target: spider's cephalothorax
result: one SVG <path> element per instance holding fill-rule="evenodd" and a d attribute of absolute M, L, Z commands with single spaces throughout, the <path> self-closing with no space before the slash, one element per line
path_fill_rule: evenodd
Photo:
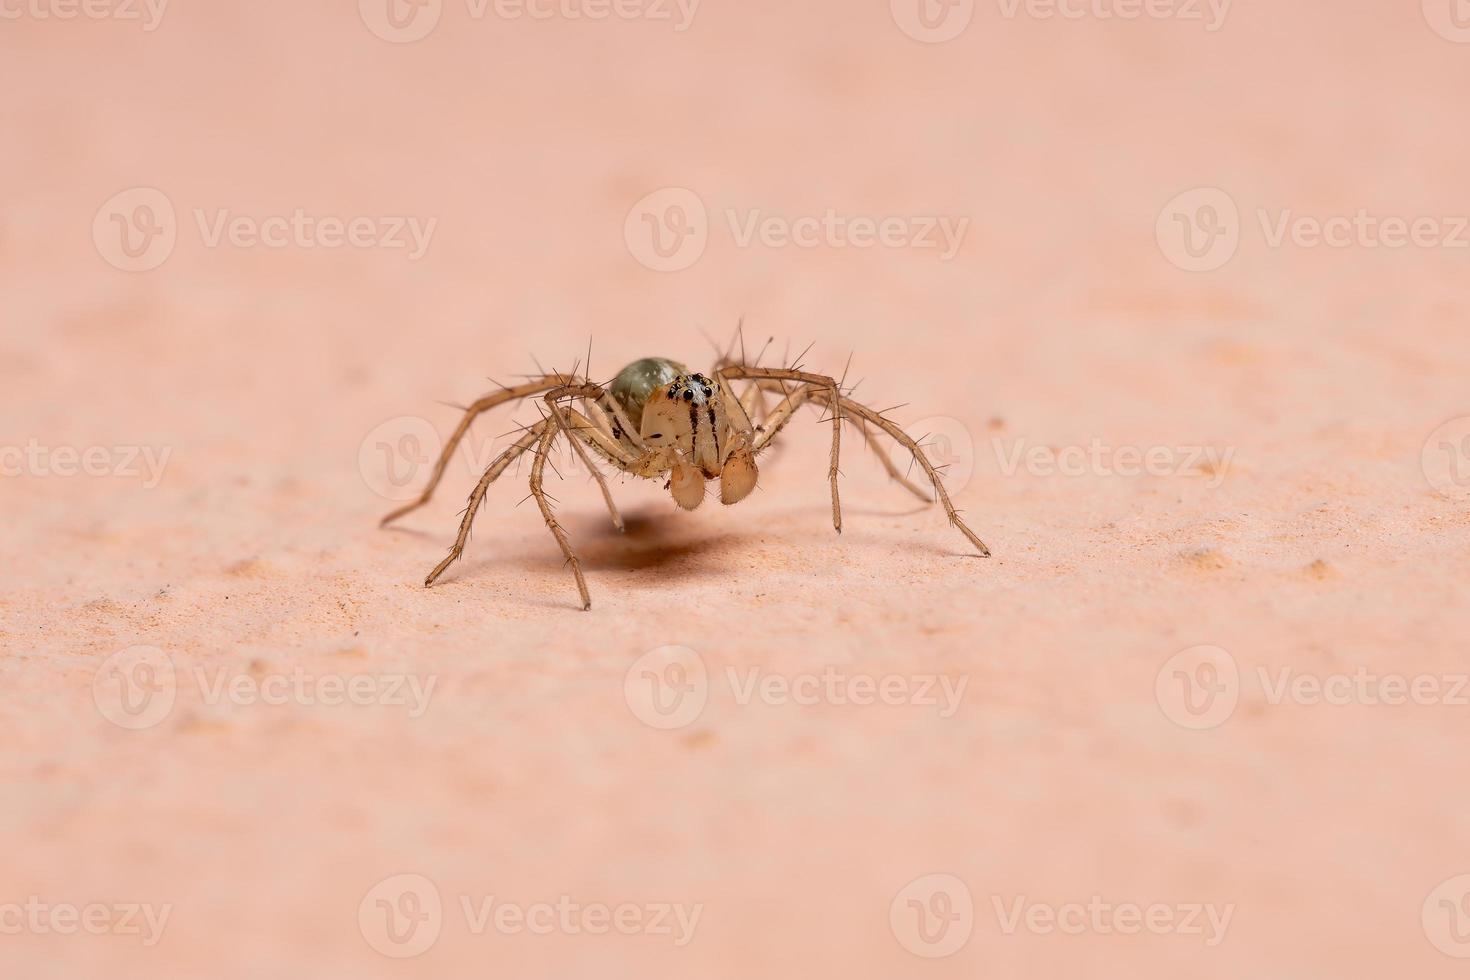
<path fill-rule="evenodd" d="M 703 502 L 707 480 L 721 479 L 721 500 L 729 505 L 745 498 L 754 488 L 758 473 L 751 448 L 754 433 L 737 404 L 740 425 L 731 419 L 722 385 L 702 374 L 690 373 L 684 365 L 665 358 L 645 358 L 626 366 L 613 381 L 610 391 L 637 430 L 646 450 L 637 465 L 643 475 L 669 474 L 669 488 L 676 502 L 685 509 L 694 509 Z"/>
<path fill-rule="evenodd" d="M 692 510 L 703 502 L 708 480 L 719 479 L 723 503 L 734 504 L 752 493 L 759 473 L 755 460 L 805 403 L 822 407 L 832 419 L 832 446 L 828 471 L 834 528 L 843 530 L 838 490 L 840 435 L 844 421 L 859 431 L 891 477 L 926 502 L 930 495 L 907 480 L 880 444 L 870 439 L 870 427 L 887 435 L 909 452 L 924 472 L 950 520 L 985 557 L 990 551 L 960 518 L 922 447 L 882 413 L 851 400 L 836 379 L 795 368 L 767 368 L 726 357 L 706 377 L 669 358 L 645 358 L 627 365 L 606 388 L 576 374 L 552 374 L 486 395 L 472 404 L 444 446 L 420 498 L 384 517 L 385 524 L 427 503 L 474 418 L 499 404 L 540 395 L 546 414 L 491 463 L 472 493 L 451 553 L 426 577 L 429 586 L 462 554 L 475 515 L 489 487 L 517 457 L 534 450 L 530 479 L 531 494 L 574 572 L 584 608 L 590 608 L 590 597 L 578 560 L 562 527 L 555 519 L 542 484 L 547 457 L 555 440 L 562 436 L 589 467 L 619 530 L 624 526 L 602 473 L 592 463 L 591 452 L 629 475 L 657 480 L 667 474 L 667 487 L 680 507 Z M 732 382 L 745 383 L 737 394 Z"/>

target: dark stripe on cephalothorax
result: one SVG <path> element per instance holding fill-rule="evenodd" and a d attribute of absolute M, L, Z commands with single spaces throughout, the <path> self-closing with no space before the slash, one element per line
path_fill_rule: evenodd
<path fill-rule="evenodd" d="M 716 423 L 716 414 L 712 406 L 708 410 L 708 416 L 714 448 L 714 457 L 717 466 L 720 460 L 720 453 L 718 437 L 718 431 Z"/>
<path fill-rule="evenodd" d="M 694 459 L 697 463 L 699 455 L 698 450 L 698 410 L 691 400 L 689 404 L 689 408 L 691 428 L 691 446 Z"/>

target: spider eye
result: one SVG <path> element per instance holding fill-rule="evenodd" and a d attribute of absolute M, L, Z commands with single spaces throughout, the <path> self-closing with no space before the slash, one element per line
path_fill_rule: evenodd
<path fill-rule="evenodd" d="M 650 439 L 653 440 L 661 439 L 663 437 L 662 433 L 654 433 L 649 436 Z"/>

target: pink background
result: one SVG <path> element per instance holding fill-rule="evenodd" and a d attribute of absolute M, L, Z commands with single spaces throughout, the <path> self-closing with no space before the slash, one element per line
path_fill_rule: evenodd
<path fill-rule="evenodd" d="M 2 972 L 11 977 L 507 976 L 1188 977 L 1463 976 L 1464 962 L 1435 948 L 1439 885 L 1470 871 L 1463 705 L 1271 703 L 1260 675 L 1453 677 L 1466 670 L 1468 505 L 1461 486 L 1434 483 L 1467 428 L 1466 249 L 1271 244 L 1258 215 L 1449 217 L 1468 214 L 1470 47 L 1434 30 L 1418 3 L 1237 0 L 1217 31 L 1183 18 L 1106 19 L 1124 0 L 1049 19 L 990 0 L 945 44 L 911 38 L 885 2 L 703 1 L 691 21 L 473 18 L 462 0 L 445 0 L 436 29 L 412 44 L 378 38 L 354 3 L 172 3 L 159 23 L 38 17 L 61 0 L 32 0 L 0 25 L 0 328 L 0 446 L 49 452 L 0 481 L 5 586 L 0 594 L 0 903 L 172 905 L 162 938 L 0 932 Z M 948 444 L 958 502 L 996 557 L 980 562 L 934 512 L 916 509 L 849 432 L 844 457 L 845 534 L 831 531 L 825 479 L 828 427 L 804 414 L 764 463 L 761 490 L 741 506 L 679 514 L 657 485 L 614 480 L 631 532 L 612 534 L 592 483 L 563 457 L 558 512 L 585 559 L 595 607 L 586 613 L 517 472 L 493 488 L 466 559 L 431 591 L 421 578 L 445 552 L 474 472 L 460 456 L 434 504 L 385 533 L 382 454 L 406 434 L 450 431 L 458 404 L 540 363 L 568 369 L 593 337 L 593 374 L 650 353 L 706 364 L 743 315 L 748 341 L 811 349 L 809 367 L 866 378 L 859 395 Z M 680 949 L 666 936 L 473 933 L 458 902 L 700 903 L 695 939 Z M 725 215 L 822 215 L 950 216 L 970 223 L 951 261 L 926 248 L 739 245 Z M 208 246 L 194 215 L 433 218 L 430 249 Z M 994 905 L 1083 903 L 1233 906 L 1225 936 L 1005 933 Z M 432 677 L 434 698 L 420 718 L 399 707 L 209 702 L 195 676 Z M 762 674 L 966 679 L 953 717 L 921 705 L 739 703 L 725 680 Z M 415 959 L 383 956 L 367 940 L 358 907 L 381 880 L 403 872 L 427 876 L 445 902 L 438 941 Z M 672 732 L 641 723 L 623 685 L 638 657 L 669 643 L 696 650 L 711 678 L 705 711 Z M 964 881 L 976 909 L 969 940 L 947 959 L 919 957 L 889 915 L 906 884 L 936 872 Z M 1183 727 L 1155 682 L 1171 657 L 1202 644 L 1226 650 L 1241 675 L 1234 714 L 1204 731 Z M 629 213 L 646 194 L 690 189 L 706 209 L 704 254 L 676 272 L 648 269 Z M 1235 256 L 1207 273 L 1180 269 L 1167 204 L 1192 188 L 1220 188 L 1239 210 Z M 176 670 L 176 703 L 143 731 L 109 721 L 107 658 L 140 644 L 164 652 Z M 156 269 L 118 270 L 108 201 L 138 186 L 167 195 L 177 244 Z M 1171 473 L 1058 475 L 1009 458 L 1094 445 L 1168 449 Z M 169 451 L 162 476 L 65 475 L 57 447 Z M 474 452 L 499 446 L 525 409 L 480 422 Z M 1200 472 L 1187 447 L 1234 451 L 1223 472 Z"/>

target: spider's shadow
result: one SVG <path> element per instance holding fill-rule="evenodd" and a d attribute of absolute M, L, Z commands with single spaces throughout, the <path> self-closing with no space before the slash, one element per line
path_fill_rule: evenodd
<path fill-rule="evenodd" d="M 713 531 L 708 524 L 679 519 L 681 515 L 671 508 L 643 507 L 623 513 L 625 531 L 619 532 L 603 512 L 593 511 L 570 520 L 566 526 L 595 592 L 597 574 L 620 571 L 638 573 L 669 571 L 683 578 L 730 574 L 730 564 L 722 556 L 755 537 L 741 530 Z M 504 557 L 491 556 L 467 561 L 457 572 L 458 577 L 469 579 L 509 567 L 538 574 L 568 574 L 562 557 L 548 537 L 546 551 L 507 563 Z M 845 514 L 879 517 L 903 517 L 930 509 L 922 504 L 913 508 L 888 509 L 857 507 L 843 509 Z M 815 512 L 810 536 L 833 537 L 825 512 Z M 975 557 L 962 552 L 933 545 L 921 547 L 935 556 Z M 549 605 L 563 605 L 559 600 Z"/>
<path fill-rule="evenodd" d="M 722 545 L 739 539 L 741 535 L 732 532 L 714 534 L 665 510 L 642 508 L 623 515 L 625 531 L 619 532 L 605 519 L 583 522 L 578 529 L 578 552 L 589 569 L 633 571 L 655 570 L 671 566 L 679 567 L 681 575 L 695 575 L 714 570 L 717 563 L 702 561 L 703 556 L 719 550 Z"/>

